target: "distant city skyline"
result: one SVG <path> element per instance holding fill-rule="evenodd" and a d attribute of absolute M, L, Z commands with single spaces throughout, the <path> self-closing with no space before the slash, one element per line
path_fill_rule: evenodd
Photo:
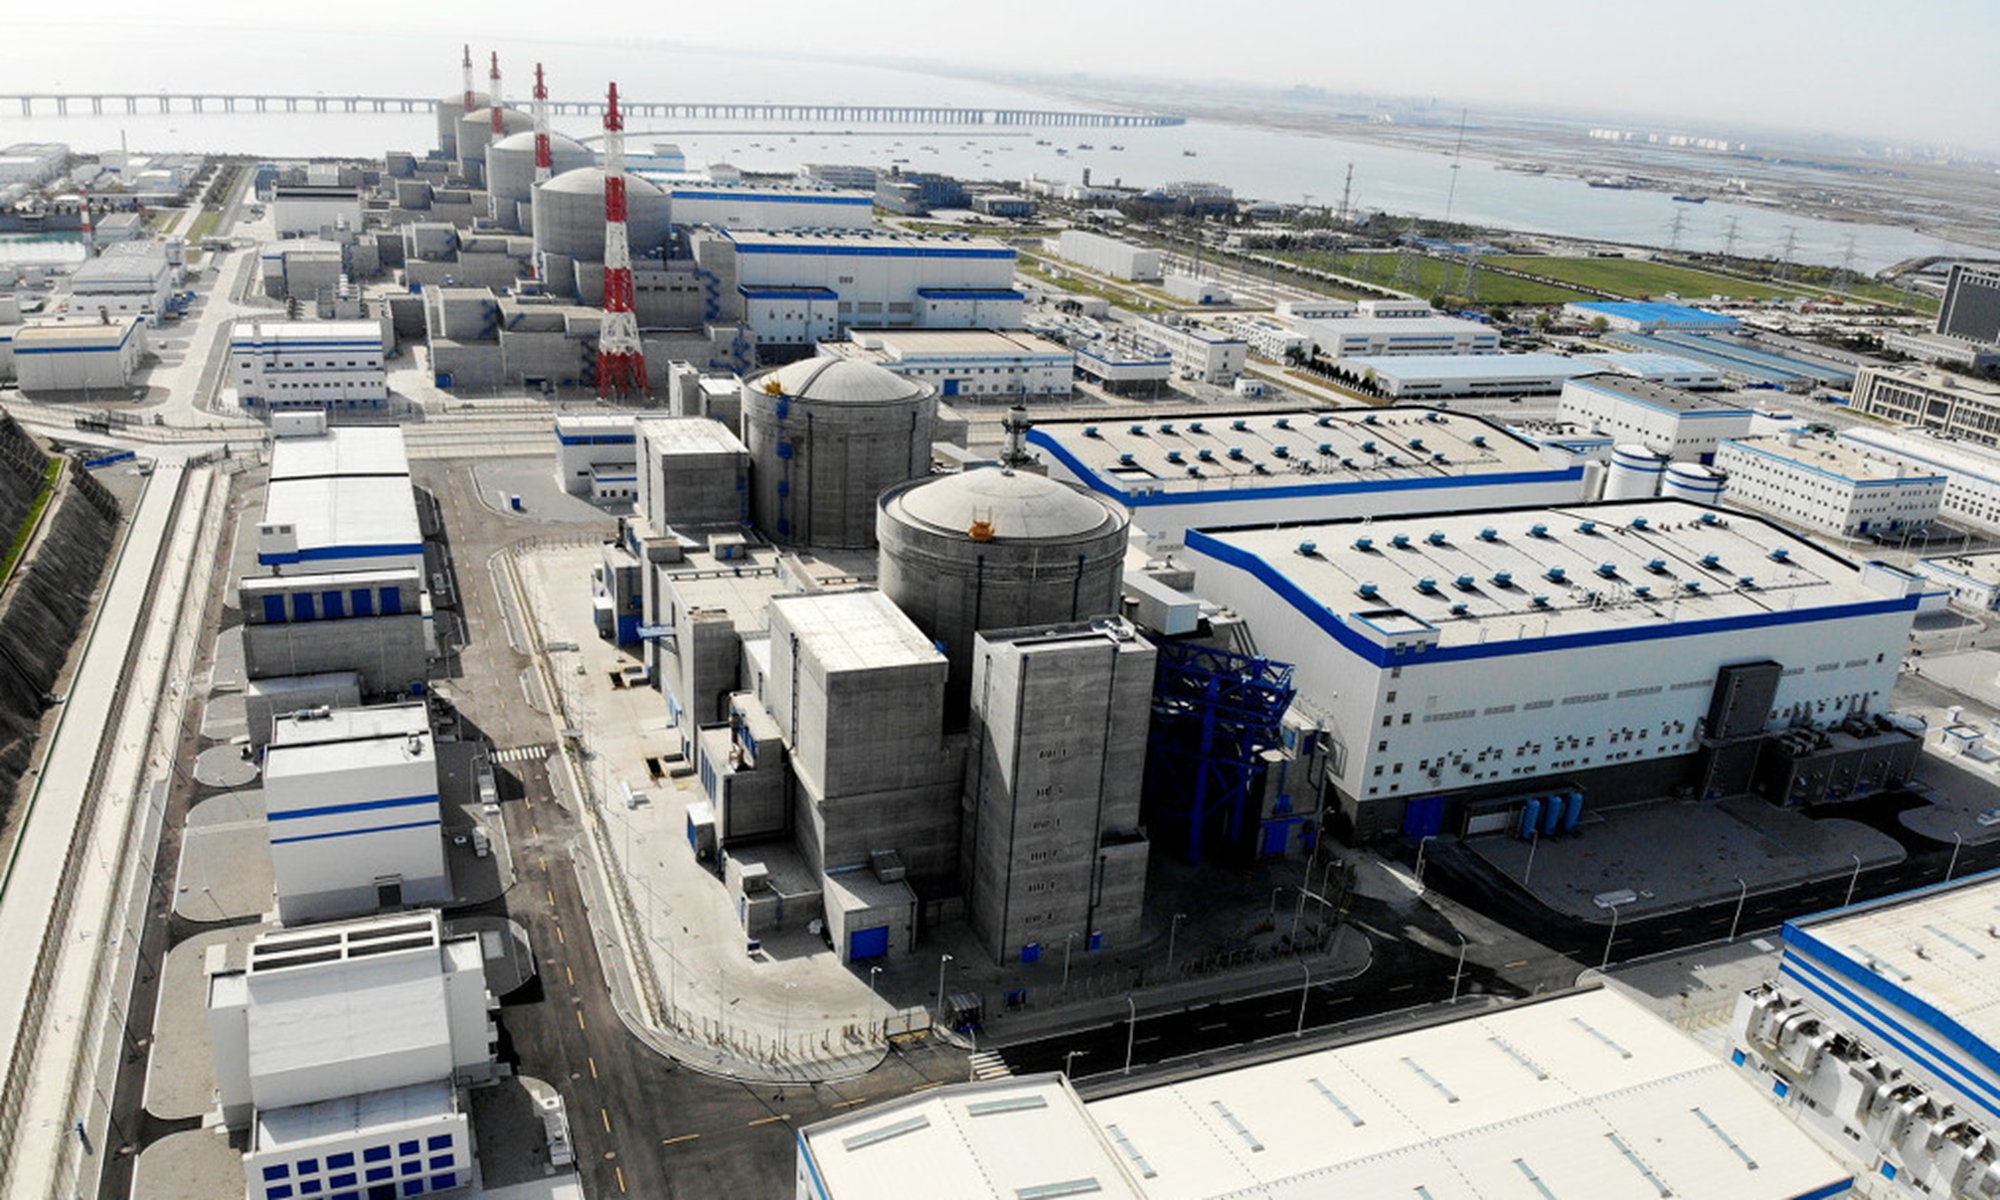
<path fill-rule="evenodd" d="M 2000 6 L 1973 0 L 1937 0 L 1897 7 L 1867 0 L 1685 0 L 1671 9 L 1433 0 L 1390 8 L 1318 5 L 1301 0 L 1247 0 L 1222 8 L 1193 0 L 1155 0 L 1138 10 L 1100 0 L 1019 0 L 1003 9 L 940 6 L 931 0 L 878 0 L 846 10 L 807 0 L 762 0 L 753 13 L 731 6 L 659 8 L 632 0 L 609 0 L 563 11 L 558 25 L 547 6 L 499 0 L 446 13 L 414 11 L 388 0 L 349 0 L 332 30 L 322 9 L 258 8 L 253 15 L 218 0 L 191 0 L 171 13 L 135 0 L 103 0 L 82 16 L 48 9 L 0 16 L 0 60 L 10 64 L 74 50 L 76 33 L 102 37 L 241 37 L 247 54 L 270 31 L 381 31 L 406 45 L 421 39 L 614 44 L 629 52 L 638 44 L 871 61 L 948 74 L 956 67 L 1046 75 L 1079 72 L 1108 77 L 1207 80 L 1428 99 L 1564 110 L 1579 116 L 1629 114 L 1999 151 L 2000 80 L 1986 70 L 1950 68 L 1962 49 L 2000 44 Z"/>

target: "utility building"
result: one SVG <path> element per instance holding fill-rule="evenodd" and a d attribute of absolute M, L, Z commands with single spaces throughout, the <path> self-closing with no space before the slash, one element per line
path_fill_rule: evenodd
<path fill-rule="evenodd" d="M 1900 784 L 1914 764 L 1902 734 L 1884 759 L 1872 719 L 1887 706 L 1925 582 L 1886 563 L 1853 563 L 1758 518 L 1666 500 L 1189 532 L 1186 555 L 1198 593 L 1247 619 L 1262 653 L 1296 665 L 1298 697 L 1323 714 L 1333 744 L 1328 777 L 1344 832 L 1361 839 L 1392 832 L 1498 828 L 1538 790 L 1589 793 L 1591 801 L 1689 787 L 1701 796 L 1760 790 L 1779 804 L 1839 799 Z M 1836 765 L 1827 784 L 1801 781 L 1792 768 L 1831 749 L 1765 737 L 1791 729 L 1854 732 L 1856 757 Z"/>
<path fill-rule="evenodd" d="M 1653 454 L 1674 461 L 1712 462 L 1721 440 L 1748 436 L 1757 414 L 1732 395 L 1711 397 L 1619 374 L 1601 373 L 1568 380 L 1562 385 L 1559 418 L 1607 433 L 1620 441 L 1643 446 Z"/>
<path fill-rule="evenodd" d="M 656 532 L 676 526 L 740 525 L 747 520 L 749 508 L 749 451 L 724 423 L 704 417 L 641 416 L 634 421 L 637 463 L 638 509 Z"/>
<path fill-rule="evenodd" d="M 1114 238 L 1082 230 L 1070 229 L 1062 232 L 1058 244 L 1058 253 L 1062 258 L 1094 271 L 1132 282 L 1159 282 L 1163 277 L 1161 252 L 1156 249 L 1145 248 Z"/>
<path fill-rule="evenodd" d="M 1925 526 L 1937 516 L 1948 478 L 1940 471 L 1907 469 L 1892 458 L 1867 453 L 1855 443 L 1788 434 L 1723 441 L 1715 457 L 1715 468 L 1727 476 L 1724 497 L 1729 504 L 1769 512 L 1790 523 L 1840 537 L 1891 535 L 1914 526 Z"/>
<path fill-rule="evenodd" d="M 962 863 L 974 930 L 998 963 L 1016 961 L 1028 945 L 1061 944 L 1072 936 L 1090 945 L 1131 943 L 1139 932 L 1149 845 L 1139 819 L 1155 661 L 1154 648 L 1121 622 L 979 634 L 972 653 L 972 718 L 967 754 Z"/>
<path fill-rule="evenodd" d="M 305 710 L 276 717 L 263 771 L 279 917 L 288 925 L 447 900 L 452 891 L 445 868 L 435 754 L 425 705 L 408 704 L 355 709 Z"/>
<path fill-rule="evenodd" d="M 103 321 L 52 322 L 25 326 L 14 333 L 12 340 L 13 369 L 21 392 L 30 396 L 67 392 L 85 392 L 95 389 L 118 391 L 129 386 L 148 347 L 147 327 L 140 317 L 128 316 Z"/>
<path fill-rule="evenodd" d="M 227 946 L 211 946 L 207 963 L 207 1018 L 223 1124 L 247 1137 L 245 1200 L 296 1200 L 301 1197 L 417 1196 L 461 1192 L 474 1180 L 474 1151 L 466 1086 L 494 1078 L 496 1034 L 490 1021 L 481 947 L 477 935 L 446 936 L 436 911 L 260 934 L 248 947 L 246 963 L 231 965 Z"/>
<path fill-rule="evenodd" d="M 270 410 L 301 409 L 381 411 L 388 403 L 383 327 L 375 321 L 360 320 L 312 322 L 248 321 L 235 324 L 230 343 L 232 377 L 242 406 Z"/>

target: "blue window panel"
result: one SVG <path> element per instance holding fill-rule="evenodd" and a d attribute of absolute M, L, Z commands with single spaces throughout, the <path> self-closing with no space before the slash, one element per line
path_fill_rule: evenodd
<path fill-rule="evenodd" d="M 452 1169 L 455 1165 L 455 1158 L 450 1153 L 431 1157 L 428 1164 L 430 1169 L 434 1171 Z"/>
<path fill-rule="evenodd" d="M 371 1182 L 394 1179 L 394 1170 L 392 1166 L 367 1167 L 366 1178 Z"/>
<path fill-rule="evenodd" d="M 353 1152 L 340 1152 L 326 1155 L 326 1165 L 327 1169 L 347 1168 L 355 1165 L 355 1158 Z"/>
<path fill-rule="evenodd" d="M 335 1194 L 329 1197 L 329 1200 L 361 1200 L 360 1196 L 358 1192 L 349 1191 Z"/>
<path fill-rule="evenodd" d="M 420 1153 L 420 1143 L 416 1140 L 408 1140 L 400 1143 L 397 1148 L 398 1155 L 406 1157 Z"/>
<path fill-rule="evenodd" d="M 1740 1067 L 1745 1065 L 1746 1061 L 1746 1053 L 1739 1049 L 1732 1051 L 1731 1060 L 1733 1064 Z"/>
<path fill-rule="evenodd" d="M 262 1178 L 266 1181 L 284 1180 L 290 1177 L 290 1167 L 286 1164 L 266 1165 L 262 1170 Z"/>
<path fill-rule="evenodd" d="M 297 593 L 292 596 L 293 620 L 298 621 L 310 621 L 315 619 L 315 609 L 314 598 L 311 593 Z"/>
<path fill-rule="evenodd" d="M 363 1156 L 364 1160 L 370 1162 L 377 1162 L 386 1160 L 391 1157 L 391 1148 L 385 1145 L 368 1147 L 364 1149 Z"/>
<path fill-rule="evenodd" d="M 423 1167 L 420 1159 L 408 1159 L 401 1162 L 400 1173 L 405 1176 L 409 1176 L 419 1173 Z"/>
<path fill-rule="evenodd" d="M 284 600 L 281 595 L 264 595 L 263 600 L 264 619 L 266 623 L 284 623 L 286 619 Z"/>
<path fill-rule="evenodd" d="M 1773 1088 L 1773 1093 L 1780 1098 L 1787 1097 L 1789 1090 L 1789 1085 L 1783 1080 L 1774 1081 Z"/>
<path fill-rule="evenodd" d="M 421 1195 L 426 1189 L 426 1181 L 420 1178 L 404 1180 L 402 1184 L 402 1195 L 406 1197 Z"/>
<path fill-rule="evenodd" d="M 1892 1181 L 1896 1179 L 1899 1172 L 1897 1167 L 1892 1163 L 1885 1161 L 1881 1164 L 1880 1173 L 1883 1178 Z"/>
<path fill-rule="evenodd" d="M 320 601 L 323 614 L 327 619 L 339 619 L 345 616 L 344 607 L 344 593 L 339 590 L 329 590 L 321 593 Z"/>
<path fill-rule="evenodd" d="M 299 1180 L 298 1187 L 300 1195 L 316 1195 L 321 1192 L 323 1186 L 317 1178 Z"/>
<path fill-rule="evenodd" d="M 430 1136 L 427 1140 L 427 1148 L 432 1151 L 452 1149 L 453 1139 L 450 1134 Z"/>
<path fill-rule="evenodd" d="M 455 1173 L 445 1173 L 431 1177 L 430 1184 L 433 1191 L 440 1191 L 449 1189 L 457 1186 L 457 1181 Z"/>
<path fill-rule="evenodd" d="M 400 587 L 386 586 L 381 589 L 381 614 L 386 615 L 400 615 L 402 611 L 400 596 Z"/>
<path fill-rule="evenodd" d="M 357 1186 L 357 1176 L 352 1172 L 330 1176 L 328 1186 L 334 1188 L 351 1188 Z M 351 1157 L 351 1155 L 329 1156 L 330 1165 L 333 1157 Z"/>
<path fill-rule="evenodd" d="M 289 1200 L 293 1195 L 293 1188 L 288 1184 L 276 1184 L 265 1187 L 265 1200 Z"/>
<path fill-rule="evenodd" d="M 354 589 L 350 592 L 351 610 L 353 615 L 359 617 L 372 616 L 375 610 L 374 599 L 374 592 L 370 589 Z"/>

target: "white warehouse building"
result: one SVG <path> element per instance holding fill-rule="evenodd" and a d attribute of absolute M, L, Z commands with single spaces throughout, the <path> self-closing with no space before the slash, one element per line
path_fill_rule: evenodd
<path fill-rule="evenodd" d="M 207 1016 L 223 1124 L 246 1133 L 244 1200 L 431 1195 L 462 1192 L 475 1181 L 474 1146 L 465 1086 L 491 1080 L 495 1073 L 495 1031 L 491 1021 L 479 935 L 447 936 L 435 910 L 261 934 L 248 946 L 245 961 L 233 966 L 228 946 L 211 946 L 207 961 Z"/>
<path fill-rule="evenodd" d="M 1571 379 L 1563 384 L 1559 405 L 1560 419 L 1612 435 L 1618 441 L 1642 445 L 1655 454 L 1673 461 L 1710 462 L 1723 439 L 1743 437 L 1751 433 L 1756 412 L 1742 405 L 1734 394 L 1711 397 L 1619 374 L 1602 373 Z"/>
<path fill-rule="evenodd" d="M 675 183 L 662 180 L 662 185 L 668 194 L 670 218 L 674 224 L 744 230 L 771 229 L 836 229 L 865 230 L 873 227 L 873 193 L 810 188 L 733 185 L 707 181 Z"/>
<path fill-rule="evenodd" d="M 258 528 L 258 562 L 275 574 L 314 573 L 400 568 L 412 570 L 425 579 L 424 550 L 401 428 L 395 427 L 349 427 L 300 436 L 274 437 L 264 513 Z"/>
<path fill-rule="evenodd" d="M 1083 230 L 1069 229 L 1061 233 L 1057 246 L 1058 256 L 1086 269 L 1131 282 L 1158 282 L 1163 278 L 1162 257 L 1158 250 L 1137 246 L 1122 240 Z"/>
<path fill-rule="evenodd" d="M 1825 725 L 1886 707 L 1924 585 L 1916 576 L 1883 564 L 1857 565 L 1760 519 L 1663 500 L 1188 531 L 1183 562 L 1195 571 L 1194 591 L 1246 619 L 1263 654 L 1295 665 L 1299 699 L 1321 714 L 1333 748 L 1327 780 L 1346 830 L 1357 840 L 1415 827 L 1427 833 L 1468 803 L 1544 788 L 1615 787 L 1626 763 L 1696 755 L 1706 736 L 1759 740 L 1767 729 L 1807 722 Z M 1747 792 L 1749 767 L 1733 761 L 1698 769 L 1688 760 L 1698 794 Z"/>
<path fill-rule="evenodd" d="M 1722 498 L 1731 506 L 1756 509 L 1814 531 L 1844 537 L 1879 535 L 1927 524 L 1938 514 L 1947 478 L 1939 472 L 1909 470 L 1892 461 L 1831 439 L 1779 435 L 1724 440 L 1715 456 L 1714 467 L 1727 476 Z"/>
<path fill-rule="evenodd" d="M 629 414 L 563 414 L 555 421 L 557 477 L 567 492 L 599 502 L 637 498 L 639 491 L 634 417 Z"/>
<path fill-rule="evenodd" d="M 130 384 L 149 345 L 145 320 L 132 315 L 104 322 L 88 321 L 39 323 L 12 330 L 11 342 L 12 372 L 22 393 L 31 396 L 54 392 L 124 389 Z"/>
<path fill-rule="evenodd" d="M 1563 504 L 1583 499 L 1587 468 L 1580 464 L 1551 465 L 1533 444 L 1482 419 L 1423 407 L 1323 412 L 1212 414 L 1182 421 L 1054 421 L 1038 423 L 1027 435 L 1027 443 L 1048 465 L 1050 477 L 1082 485 L 1127 507 L 1157 553 L 1179 547 L 1190 528 L 1505 506 Z"/>
<path fill-rule="evenodd" d="M 1988 447 L 1919 429 L 1885 430 L 1857 425 L 1841 432 L 1838 439 L 1871 454 L 1879 455 L 1912 471 L 1942 473 L 1947 480 L 1939 511 L 1945 517 L 1991 530 L 2000 528 L 2000 453 Z"/>
<path fill-rule="evenodd" d="M 445 867 L 436 760 L 426 705 L 420 703 L 345 709 L 309 710 L 275 716 L 264 768 L 265 794 L 279 916 L 287 925 L 449 900 L 452 892 Z"/>
<path fill-rule="evenodd" d="M 1195 324 L 1168 324 L 1159 320 L 1143 319 L 1137 325 L 1138 338 L 1158 344 L 1170 354 L 1181 378 L 1223 387 L 1231 386 L 1244 369 L 1249 348 L 1242 338 L 1215 332 Z"/>
<path fill-rule="evenodd" d="M 378 322 L 366 320 L 332 321 L 245 321 L 234 325 L 230 345 L 232 376 L 240 405 L 270 412 L 297 409 L 380 411 L 388 404 L 384 329 Z"/>
<path fill-rule="evenodd" d="M 1298 320 L 1297 330 L 1311 340 L 1320 358 L 1339 359 L 1401 355 L 1431 355 L 1498 354 L 1501 340 L 1495 328 L 1465 319 L 1431 314 L 1425 305 L 1423 315 L 1357 315 L 1324 320 Z"/>
<path fill-rule="evenodd" d="M 968 397 L 981 398 L 1068 396 L 1073 390 L 1077 354 L 1067 347 L 1032 333 L 1009 330 L 868 329 L 854 328 L 845 342 L 822 342 L 817 349 L 820 356 L 856 359 L 875 363 L 901 376 L 931 385 L 942 398 Z"/>

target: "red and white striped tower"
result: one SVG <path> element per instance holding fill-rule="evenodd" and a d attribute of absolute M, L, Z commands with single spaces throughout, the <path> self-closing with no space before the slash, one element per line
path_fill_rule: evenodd
<path fill-rule="evenodd" d="M 473 62 L 471 58 L 469 44 L 465 44 L 463 48 L 463 111 L 460 116 L 470 115 L 477 107 L 474 85 Z"/>
<path fill-rule="evenodd" d="M 647 391 L 646 369 L 634 307 L 634 288 L 627 227 L 627 202 L 623 144 L 623 121 L 618 106 L 616 82 L 610 84 L 608 105 L 603 122 L 606 220 L 603 322 L 599 338 L 598 391 L 600 398 L 619 396 L 644 396 Z"/>
<path fill-rule="evenodd" d="M 537 63 L 535 69 L 535 83 L 533 91 L 533 112 L 535 143 L 536 184 L 545 183 L 551 178 L 553 165 L 548 116 L 548 95 L 544 79 L 542 64 Z"/>
<path fill-rule="evenodd" d="M 497 58 L 497 50 L 491 53 L 490 82 L 491 133 L 493 140 L 497 142 L 504 134 L 502 115 L 501 76 Z"/>

